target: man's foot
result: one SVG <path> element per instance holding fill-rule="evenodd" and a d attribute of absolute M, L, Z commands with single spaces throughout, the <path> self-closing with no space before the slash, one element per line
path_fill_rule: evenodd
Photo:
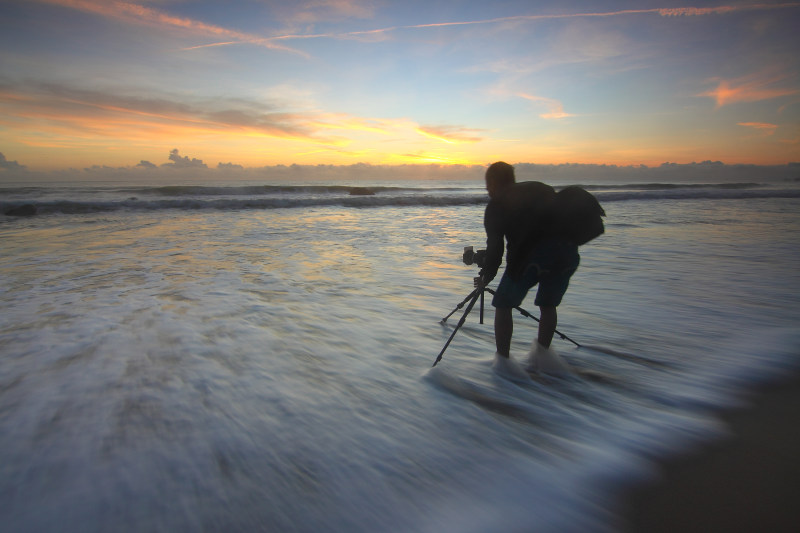
<path fill-rule="evenodd" d="M 492 367 L 495 373 L 506 379 L 517 382 L 529 382 L 531 378 L 521 365 L 509 357 L 505 357 L 496 352 Z"/>
<path fill-rule="evenodd" d="M 551 348 L 547 348 L 538 343 L 539 342 L 535 340 L 527 357 L 527 363 L 526 370 L 530 373 L 546 374 L 553 376 L 564 377 L 572 374 L 569 365 Z"/>

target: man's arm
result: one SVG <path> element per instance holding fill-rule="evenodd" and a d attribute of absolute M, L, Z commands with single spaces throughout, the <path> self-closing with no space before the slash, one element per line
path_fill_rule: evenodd
<path fill-rule="evenodd" d="M 486 208 L 484 219 L 484 224 L 487 235 L 487 243 L 486 254 L 483 267 L 479 274 L 483 280 L 484 285 L 488 284 L 496 275 L 501 264 L 504 250 L 504 234 L 501 222 L 501 215 L 498 204 L 494 201 L 490 201 Z"/>

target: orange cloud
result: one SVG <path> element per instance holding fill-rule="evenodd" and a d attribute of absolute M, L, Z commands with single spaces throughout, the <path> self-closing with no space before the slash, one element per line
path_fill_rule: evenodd
<path fill-rule="evenodd" d="M 419 126 L 415 131 L 421 135 L 450 144 L 473 143 L 483 140 L 476 135 L 476 131 L 466 128 L 458 126 L 442 125 L 444 126 Z"/>
<path fill-rule="evenodd" d="M 549 119 L 560 119 L 575 116 L 564 111 L 563 104 L 559 101 L 554 99 L 522 93 L 517 93 L 517 96 L 530 101 L 543 103 L 550 110 L 546 113 L 539 114 L 540 118 Z"/>
<path fill-rule="evenodd" d="M 247 43 L 285 51 L 307 56 L 305 53 L 279 44 L 275 40 L 241 32 L 191 19 L 173 16 L 167 13 L 148 7 L 128 2 L 99 0 L 39 0 L 43 2 L 91 13 L 128 22 L 160 27 L 185 30 L 193 33 L 215 37 L 224 37 L 232 40 L 222 43 L 216 43 L 186 48 L 188 49 L 201 48 L 207 46 L 218 46 L 230 44 Z"/>
<path fill-rule="evenodd" d="M 322 129 L 329 129 L 355 131 L 361 131 L 382 134 L 388 134 L 393 130 L 406 124 L 407 121 L 393 121 L 355 117 L 340 113 L 321 113 L 316 115 L 311 124 L 317 128 Z"/>
<path fill-rule="evenodd" d="M 5 121 L 20 124 L 24 122 L 33 123 L 60 131 L 69 130 L 76 132 L 101 131 L 107 134 L 109 128 L 127 129 L 116 133 L 122 136 L 138 137 L 144 132 L 163 134 L 217 133 L 223 132 L 311 141 L 323 144 L 338 144 L 340 140 L 322 136 L 319 123 L 331 120 L 320 120 L 320 114 L 282 112 L 268 104 L 241 100 L 204 102 L 200 101 L 184 102 L 165 97 L 139 97 L 103 91 L 79 89 L 55 85 L 26 85 L 16 87 L 8 86 L 0 88 L 0 106 L 4 111 Z"/>
<path fill-rule="evenodd" d="M 751 6 L 717 6 L 719 7 L 700 8 L 690 7 L 657 9 L 657 12 L 662 16 L 672 17 L 685 16 L 697 16 L 713 14 L 723 14 L 745 9 L 751 9 Z M 759 7 L 767 7 L 763 5 Z"/>
<path fill-rule="evenodd" d="M 372 161 L 419 161 L 447 164 L 462 163 L 466 160 L 459 153 L 431 151 L 434 141 L 420 142 L 419 135 L 450 144 L 481 142 L 479 131 L 459 126 L 421 126 L 408 119 L 381 119 L 318 111 L 284 112 L 274 104 L 242 99 L 182 100 L 167 94 L 143 97 L 121 92 L 76 88 L 59 84 L 0 84 L 0 130 L 12 131 L 16 143 L 31 146 L 46 146 L 68 150 L 113 150 L 122 145 L 131 153 L 134 146 L 146 148 L 166 144 L 179 144 L 192 147 L 210 146 L 221 154 L 223 150 L 246 153 L 239 158 L 256 159 L 266 156 L 279 161 L 288 156 L 306 157 L 316 154 L 330 162 L 359 158 Z M 385 151 L 387 141 L 391 146 L 400 147 L 397 151 Z M 420 152 L 412 155 L 407 154 L 412 147 Z"/>
<path fill-rule="evenodd" d="M 370 18 L 374 12 L 374 5 L 370 2 L 366 2 L 362 0 L 317 0 L 313 2 L 293 2 L 279 3 L 279 11 L 283 14 L 282 18 L 286 19 L 291 24 L 298 24 L 307 25 L 322 21 L 327 21 L 351 18 Z"/>
<path fill-rule="evenodd" d="M 398 154 L 393 158 L 392 163 L 403 163 L 418 164 L 423 163 L 445 165 L 471 165 L 476 164 L 476 162 L 456 155 L 451 153 L 443 154 L 432 153 L 427 151 L 423 151 L 418 153 L 412 153 Z"/>
<path fill-rule="evenodd" d="M 764 136 L 769 136 L 775 133 L 775 132 L 778 127 L 778 125 L 768 123 L 750 122 L 739 122 L 738 125 L 755 129 L 761 131 Z"/>
<path fill-rule="evenodd" d="M 753 76 L 749 76 L 732 81 L 718 80 L 717 88 L 697 95 L 703 97 L 712 97 L 716 102 L 716 107 L 742 102 L 752 102 L 798 94 L 800 90 L 793 88 L 776 88 L 772 86 L 776 83 L 782 81 L 781 77 L 762 78 Z"/>

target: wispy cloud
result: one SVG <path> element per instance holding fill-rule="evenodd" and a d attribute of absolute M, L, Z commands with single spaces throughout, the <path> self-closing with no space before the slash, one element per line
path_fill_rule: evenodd
<path fill-rule="evenodd" d="M 634 9 L 610 11 L 532 15 L 521 15 L 466 21 L 450 21 L 393 26 L 381 28 L 344 32 L 303 33 L 298 32 L 266 37 L 247 33 L 187 18 L 175 16 L 163 11 L 131 2 L 100 0 L 38 0 L 42 2 L 63 6 L 129 22 L 184 30 L 211 37 L 223 38 L 227 40 L 188 47 L 184 50 L 239 44 L 250 44 L 305 55 L 302 51 L 285 46 L 283 42 L 293 40 L 330 38 L 339 39 L 381 40 L 385 34 L 402 30 L 529 22 L 548 20 L 584 18 L 598 18 L 653 14 L 665 17 L 679 17 L 719 15 L 743 11 L 769 10 L 800 7 L 800 3 L 795 2 L 776 4 L 746 4 L 703 8 L 693 7 Z M 372 13 L 371 5 L 355 0 L 319 0 L 293 13 L 292 18 L 297 23 L 310 23 L 327 19 L 322 15 L 333 12 L 357 18 L 368 18 Z"/>
<path fill-rule="evenodd" d="M 541 118 L 548 119 L 561 119 L 570 117 L 575 115 L 565 112 L 563 108 L 563 104 L 559 101 L 554 99 L 522 93 L 517 93 L 517 96 L 530 101 L 542 104 L 547 107 L 548 111 L 539 115 Z"/>
<path fill-rule="evenodd" d="M 358 117 L 341 113 L 315 113 L 312 123 L 318 129 L 336 130 L 359 131 L 384 135 L 389 134 L 400 127 L 404 127 L 408 123 L 405 120 L 397 121 Z"/>
<path fill-rule="evenodd" d="M 407 163 L 418 164 L 422 163 L 442 165 L 471 165 L 475 162 L 451 152 L 445 153 L 438 153 L 427 151 L 420 151 L 422 152 L 400 154 L 396 158 L 396 163 Z"/>
<path fill-rule="evenodd" d="M 715 100 L 717 108 L 727 105 L 743 102 L 753 102 L 793 95 L 800 93 L 800 89 L 788 87 L 775 87 L 780 83 L 785 81 L 782 75 L 770 75 L 756 74 L 732 80 L 726 80 L 717 78 L 709 80 L 717 84 L 716 88 L 696 95 L 702 97 L 709 97 Z"/>
<path fill-rule="evenodd" d="M 313 35 L 286 35 L 273 38 L 278 39 L 321 38 L 341 38 L 356 37 L 364 35 L 393 32 L 398 30 L 435 28 L 506 23 L 532 22 L 536 21 L 581 18 L 594 18 L 654 14 L 664 17 L 699 16 L 724 14 L 742 11 L 768 10 L 800 7 L 800 2 L 777 4 L 748 4 L 702 8 L 695 7 L 634 9 L 598 12 L 563 13 L 537 15 L 520 15 L 468 21 L 450 21 L 397 26 L 361 31 L 338 33 L 324 33 Z"/>
<path fill-rule="evenodd" d="M 311 24 L 321 21 L 327 21 L 343 19 L 366 19 L 372 17 L 374 13 L 375 5 L 371 0 L 314 0 L 310 1 L 280 2 L 275 7 L 283 20 L 290 24 Z"/>
<path fill-rule="evenodd" d="M 303 52 L 286 46 L 278 40 L 250 34 L 188 18 L 175 16 L 163 11 L 142 5 L 129 2 L 100 0 L 38 0 L 42 2 L 61 6 L 95 14 L 103 17 L 116 19 L 129 23 L 140 24 L 169 29 L 176 29 L 204 36 L 229 39 L 227 41 L 207 44 L 186 48 L 188 49 L 246 43 L 303 55 L 308 55 Z"/>
<path fill-rule="evenodd" d="M 439 126 L 426 126 L 422 125 L 415 129 L 420 135 L 450 144 L 471 143 L 480 142 L 482 139 L 478 134 L 477 130 L 466 128 L 462 126 L 443 125 Z"/>
<path fill-rule="evenodd" d="M 374 118 L 312 109 L 300 112 L 288 112 L 292 102 L 267 103 L 240 98 L 188 99 L 165 93 L 156 96 L 142 97 L 114 90 L 88 89 L 56 84 L 28 83 L 24 84 L 0 83 L 0 126 L 13 127 L 19 131 L 33 130 L 43 134 L 40 138 L 59 145 L 75 142 L 108 143 L 110 138 L 135 143 L 145 143 L 158 140 L 198 138 L 238 139 L 263 137 L 294 141 L 301 153 L 311 153 L 315 150 L 334 150 L 345 154 L 343 148 L 352 144 L 357 148 L 346 150 L 353 156 L 365 154 L 364 147 L 375 141 L 408 141 L 422 136 L 450 144 L 481 142 L 480 131 L 463 126 L 422 126 L 409 119 Z"/>
<path fill-rule="evenodd" d="M 185 47 L 181 50 L 189 51 L 187 50 L 192 50 L 205 48 L 225 46 L 231 45 L 242 44 L 242 41 L 229 41 L 225 42 L 219 42 Z"/>
<path fill-rule="evenodd" d="M 648 14 L 655 14 L 666 17 L 714 15 L 742 11 L 775 9 L 796 7 L 800 7 L 800 3 L 769 4 L 748 4 L 707 8 L 686 7 L 682 8 L 663 8 L 635 9 L 595 12 L 561 13 L 538 15 L 520 15 L 468 21 L 455 21 L 410 25 L 391 27 L 373 31 L 393 31 L 399 29 L 412 29 L 435 28 L 454 26 L 478 25 L 517 22 L 578 18 L 609 17 Z"/>
<path fill-rule="evenodd" d="M 774 134 L 778 127 L 778 125 L 768 123 L 754 122 L 739 122 L 737 125 L 755 129 L 760 132 L 764 136 L 770 136 Z"/>
<path fill-rule="evenodd" d="M 659 15 L 667 17 L 694 16 L 698 16 L 720 14 L 724 14 L 742 10 L 749 10 L 757 8 L 771 7 L 770 6 L 760 5 L 754 6 L 741 5 L 739 6 L 722 6 L 702 8 L 691 7 L 669 8 L 661 8 L 656 10 Z"/>
<path fill-rule="evenodd" d="M 119 133 L 140 135 L 146 131 L 221 132 L 251 134 L 335 144 L 338 140 L 321 135 L 320 114 L 311 112 L 286 112 L 277 104 L 269 104 L 241 99 L 218 99 L 211 101 L 186 101 L 167 95 L 143 98 L 118 92 L 79 88 L 54 84 L 35 84 L 13 85 L 0 85 L 0 108 L 5 107 L 7 120 L 47 123 L 62 130 L 86 131 L 93 129 L 107 133 L 114 125 L 128 131 Z M 323 117 L 328 123 L 331 117 Z"/>

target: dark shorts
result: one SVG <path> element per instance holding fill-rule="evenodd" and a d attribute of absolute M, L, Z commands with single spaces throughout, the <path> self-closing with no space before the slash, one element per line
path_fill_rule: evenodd
<path fill-rule="evenodd" d="M 511 277 L 507 268 L 501 279 L 492 302 L 493 306 L 503 308 L 513 308 L 520 305 L 531 288 L 539 284 L 535 302 L 536 306 L 558 307 L 569 285 L 569 280 L 579 265 L 580 259 L 576 244 L 564 241 L 554 241 L 550 240 L 539 244 L 532 250 L 527 259 L 525 269 L 519 277 Z"/>

